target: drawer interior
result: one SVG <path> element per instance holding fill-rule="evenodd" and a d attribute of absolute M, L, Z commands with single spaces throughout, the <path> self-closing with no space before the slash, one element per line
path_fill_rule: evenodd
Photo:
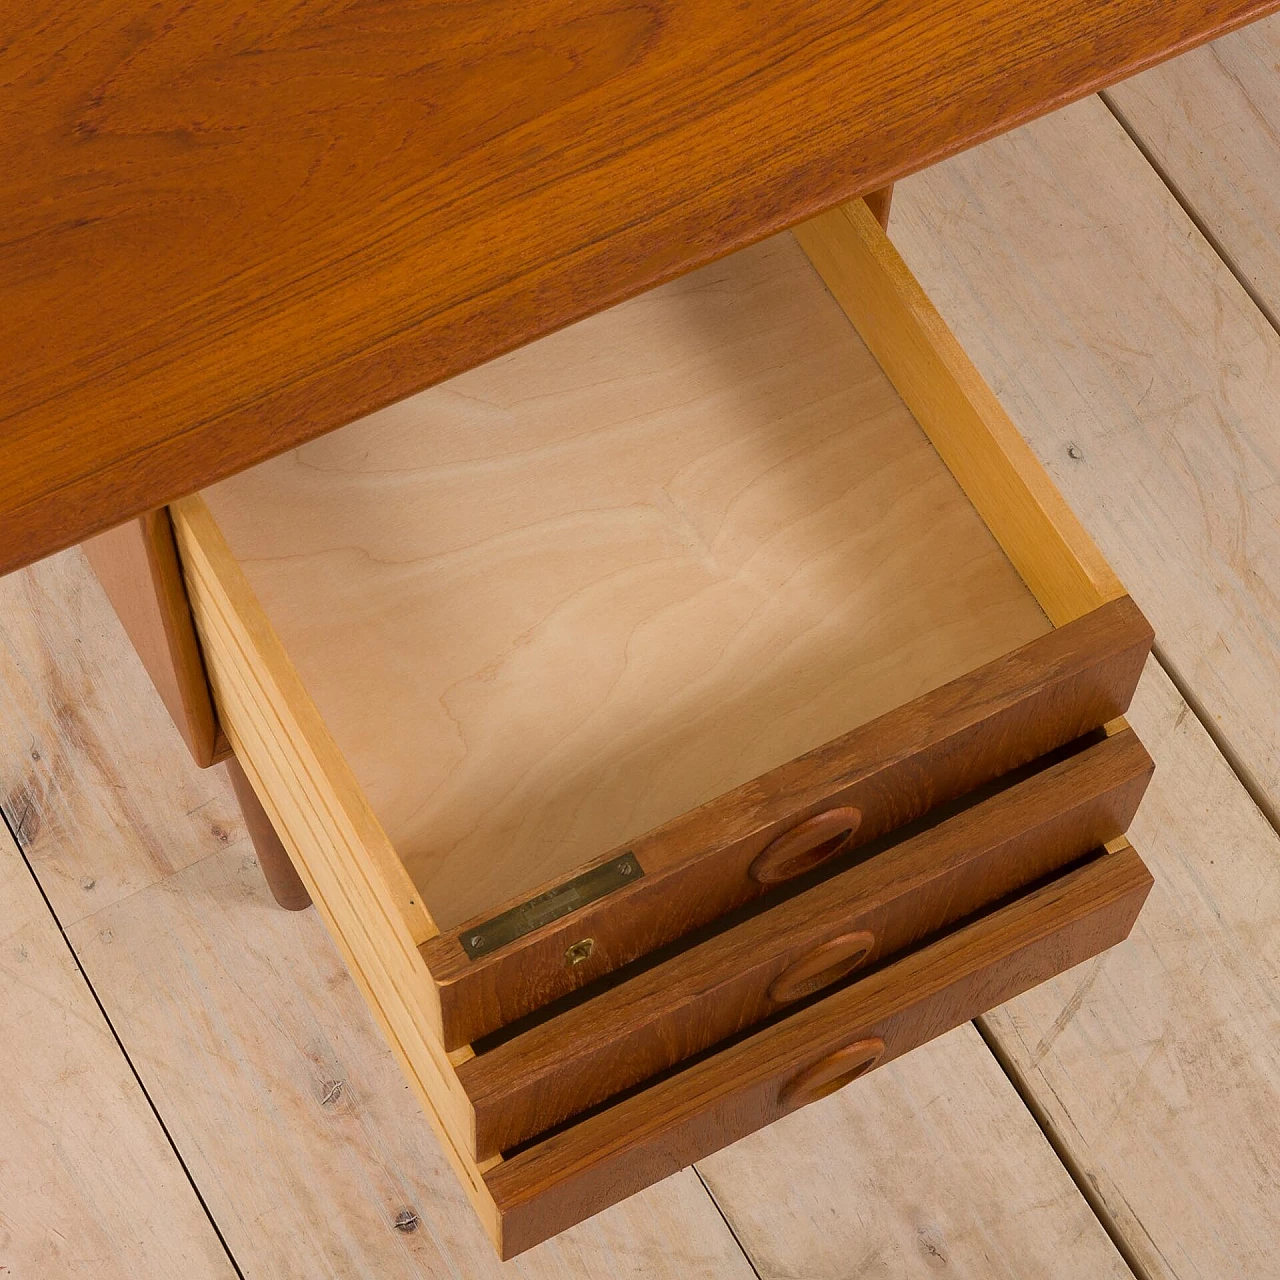
<path fill-rule="evenodd" d="M 661 824 L 1048 631 L 1051 623 L 789 232 L 737 254 L 207 490 L 204 497 L 333 737 L 442 931 L 529 893 Z"/>

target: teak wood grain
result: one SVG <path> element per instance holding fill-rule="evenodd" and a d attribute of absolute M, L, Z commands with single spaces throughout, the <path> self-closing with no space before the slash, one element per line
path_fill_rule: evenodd
<path fill-rule="evenodd" d="M 469 960 L 457 933 L 439 934 L 420 948 L 440 992 L 446 1046 L 463 1045 L 707 922 L 766 889 L 747 875 L 751 863 L 774 838 L 799 822 L 832 806 L 854 806 L 863 817 L 852 839 L 863 844 L 1124 713 L 1153 640 L 1150 628 L 1131 600 L 1124 596 L 687 814 L 628 844 L 645 876 L 487 956 Z M 588 935 L 595 942 L 588 960 L 570 967 L 563 962 L 568 946 Z"/>
<path fill-rule="evenodd" d="M 72 7 L 35 3 L 9 13 L 0 76 L 8 87 L 0 160 L 0 382 L 7 393 L 0 437 L 0 572 L 141 513 L 852 196 L 860 194 L 1277 7 L 1275 0 L 1089 1 L 962 0 L 750 4 L 730 9 L 701 0 L 586 8 L 552 0 L 528 6 L 266 2 L 248 15 L 218 6 L 90 1 Z"/>
<path fill-rule="evenodd" d="M 877 1066 L 1125 939 L 1153 882 L 1140 858 L 1126 843 L 1008 905 L 693 1064 L 655 1084 L 511 1155 L 485 1176 L 503 1219 L 502 1252 L 506 1258 L 776 1119 L 800 1101 L 788 1091 L 794 1079 L 854 1041 L 884 1040 Z"/>
<path fill-rule="evenodd" d="M 893 189 L 893 183 L 886 186 L 866 193 L 863 198 L 868 208 L 882 228 L 887 231 L 892 203 Z"/>
<path fill-rule="evenodd" d="M 168 512 L 164 509 L 150 512 L 86 541 L 81 547 L 171 717 L 197 764 L 205 768 L 229 754 L 230 748 L 219 728 L 186 593 Z"/>
<path fill-rule="evenodd" d="M 1126 729 L 897 845 L 473 1057 L 457 1071 L 475 1109 L 477 1157 L 485 1158 L 517 1144 L 730 1036 L 861 967 L 873 965 L 1125 833 L 1153 772 L 1150 758 L 1132 731 Z"/>

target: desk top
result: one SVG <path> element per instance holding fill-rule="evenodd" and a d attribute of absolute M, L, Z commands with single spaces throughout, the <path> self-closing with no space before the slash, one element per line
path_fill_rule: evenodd
<path fill-rule="evenodd" d="M 748 0 L 617 0 L 609 5 L 552 0 L 198 0 L 36 0 L 8 6 L 0 84 L 0 573 L 252 464 L 853 196 L 863 193 L 1280 6 L 1280 0 Z"/>

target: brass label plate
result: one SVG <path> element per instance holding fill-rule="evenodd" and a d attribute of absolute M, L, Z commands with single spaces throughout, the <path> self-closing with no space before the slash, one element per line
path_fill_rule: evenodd
<path fill-rule="evenodd" d="M 641 878 L 644 872 L 634 854 L 629 851 L 619 857 L 600 865 L 460 934 L 459 941 L 469 959 L 474 960 L 510 943 L 525 935 Z"/>

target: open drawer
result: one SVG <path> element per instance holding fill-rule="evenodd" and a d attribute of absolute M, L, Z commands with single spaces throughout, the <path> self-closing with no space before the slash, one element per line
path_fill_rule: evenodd
<path fill-rule="evenodd" d="M 222 725 L 501 1248 L 508 1254 L 565 1225 L 565 1203 L 604 1204 L 549 1177 L 551 1155 L 632 1100 L 787 1022 L 789 1053 L 809 1055 L 793 1017 L 901 968 L 997 903 L 1123 832 L 1145 784 L 1150 762 L 1121 721 L 1153 637 L 861 202 L 852 204 L 577 325 L 174 505 L 173 523 Z M 626 1195 L 649 1176 L 633 1173 L 598 1183 Z M 663 1160 L 637 1156 L 629 1169 L 667 1171 Z"/>

